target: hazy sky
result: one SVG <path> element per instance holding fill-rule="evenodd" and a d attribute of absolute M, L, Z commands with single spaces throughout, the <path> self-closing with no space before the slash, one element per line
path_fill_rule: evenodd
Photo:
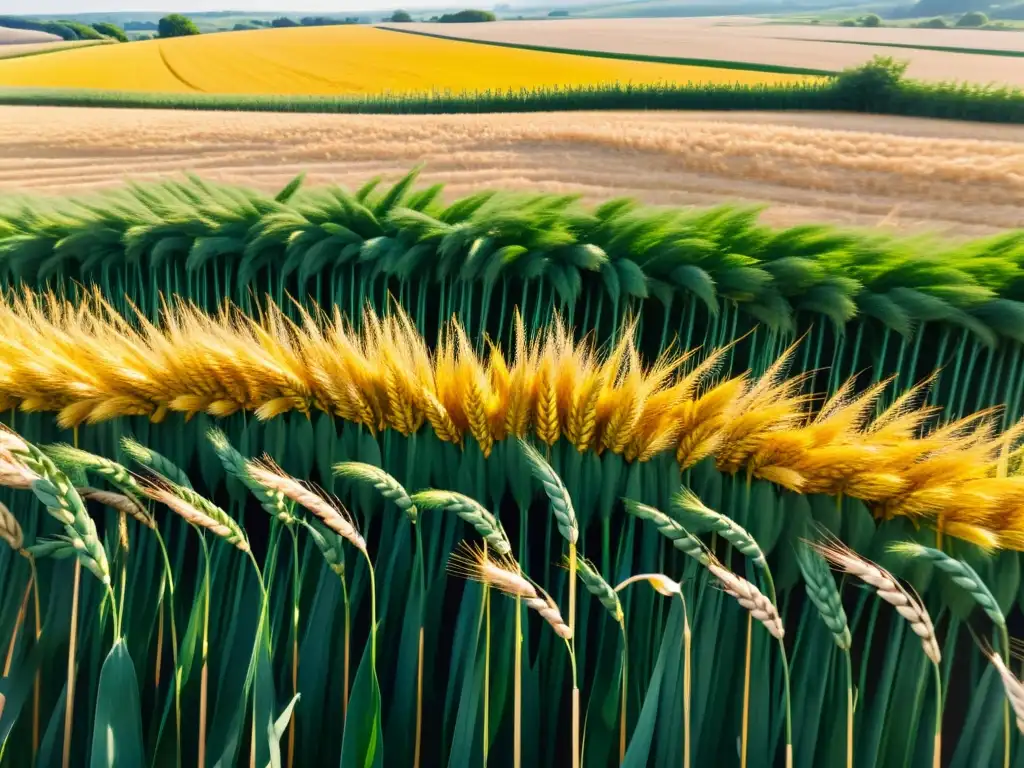
<path fill-rule="evenodd" d="M 306 11 L 343 15 L 347 12 L 400 7 L 438 7 L 445 4 L 444 0 L 357 0 L 353 2 L 339 2 L 335 0 L 29 0 L 0 0 L 0 14 L 22 14 L 93 13 L 113 11 L 143 11 L 147 12 L 176 11 L 180 12 L 237 9 L 244 11 L 289 11 L 292 15 Z"/>

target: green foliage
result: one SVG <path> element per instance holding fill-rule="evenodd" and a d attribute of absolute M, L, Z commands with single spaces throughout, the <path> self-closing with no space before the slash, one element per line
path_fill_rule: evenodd
<path fill-rule="evenodd" d="M 195 23 L 187 17 L 180 14 L 170 14 L 160 19 L 158 23 L 158 36 L 161 38 L 168 38 L 194 35 L 201 34 Z"/>
<path fill-rule="evenodd" d="M 868 14 L 862 17 L 858 20 L 860 26 L 865 27 L 879 27 L 883 24 L 881 17 L 874 13 Z"/>
<path fill-rule="evenodd" d="M 964 28 L 973 28 L 982 27 L 988 24 L 989 20 L 986 14 L 980 11 L 972 11 L 965 14 L 958 19 L 956 26 Z"/>
<path fill-rule="evenodd" d="M 116 40 L 120 42 L 127 42 L 128 38 L 123 29 L 112 23 L 108 22 L 95 22 L 90 26 L 102 36 Z"/>
<path fill-rule="evenodd" d="M 388 20 L 393 23 L 403 23 L 412 22 L 413 19 L 409 13 L 403 10 L 395 10 Z"/>
<path fill-rule="evenodd" d="M 885 112 L 891 103 L 900 95 L 901 87 L 908 64 L 904 62 L 898 62 L 890 57 L 875 56 L 870 62 L 863 66 L 846 70 L 836 78 L 835 87 L 843 101 L 853 105 L 856 111 L 873 112 Z"/>
<path fill-rule="evenodd" d="M 280 17 L 272 20 L 271 25 L 274 28 L 280 28 L 295 27 L 299 26 L 299 23 L 287 17 Z"/>
<path fill-rule="evenodd" d="M 0 27 L 43 32 L 55 35 L 69 41 L 82 39 L 77 31 L 64 22 L 50 21 L 43 21 L 12 16 L 0 16 Z M 98 36 L 93 29 L 93 35 Z"/>
<path fill-rule="evenodd" d="M 496 21 L 496 15 L 492 12 L 488 11 L 468 9 L 448 14 L 443 14 L 438 18 L 438 22 L 443 23 L 460 23 L 491 22 Z"/>
<path fill-rule="evenodd" d="M 948 24 L 942 17 L 936 17 L 934 18 L 922 21 L 914 25 L 919 28 L 943 29 L 948 28 Z"/>
<path fill-rule="evenodd" d="M 66 20 L 60 20 L 59 24 L 72 30 L 79 40 L 102 40 L 105 36 L 96 30 L 94 27 L 78 22 Z"/>

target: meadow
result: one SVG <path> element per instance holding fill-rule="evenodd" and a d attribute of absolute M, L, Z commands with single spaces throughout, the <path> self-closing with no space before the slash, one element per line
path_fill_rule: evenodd
<path fill-rule="evenodd" d="M 262 30 L 140 42 L 127 46 L 112 46 L 0 64 L 0 86 L 97 89 L 130 92 L 289 95 L 363 95 L 557 88 L 614 84 L 784 84 L 810 81 L 805 77 L 784 74 L 599 59 L 498 48 L 398 34 L 374 28 L 353 26 Z"/>

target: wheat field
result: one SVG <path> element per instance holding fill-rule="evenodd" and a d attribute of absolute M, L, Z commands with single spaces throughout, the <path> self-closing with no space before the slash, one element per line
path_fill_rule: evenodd
<path fill-rule="evenodd" d="M 275 190 L 300 171 L 308 171 L 311 183 L 334 181 L 356 187 L 374 174 L 397 175 L 419 162 L 425 163 L 424 179 L 446 182 L 452 195 L 488 187 L 574 192 L 594 201 L 625 194 L 650 203 L 711 205 L 727 201 L 770 203 L 767 219 L 779 224 L 812 221 L 944 231 L 965 236 L 1024 226 L 1024 128 L 858 115 L 713 113 L 600 113 L 515 115 L 375 116 L 203 113 L 166 111 L 7 107 L 0 109 L 0 191 L 35 190 L 55 193 L 117 185 L 125 177 L 150 180 L 192 170 L 212 178 Z"/>
<path fill-rule="evenodd" d="M 813 79 L 793 75 L 603 59 L 494 47 L 408 35 L 362 26 L 336 26 L 262 30 L 139 42 L 126 46 L 110 46 L 0 63 L 0 86 L 104 89 L 122 91 L 236 94 L 321 94 L 350 95 L 390 93 L 461 92 L 624 83 L 643 84 L 674 83 L 787 83 Z"/>
<path fill-rule="evenodd" d="M 730 19 L 725 23 L 717 19 L 666 18 L 660 19 L 634 18 L 630 19 L 574 19 L 551 21 L 510 21 L 497 24 L 402 24 L 400 28 L 476 40 L 594 51 L 730 61 L 776 66 L 811 67 L 831 71 L 862 65 L 876 55 L 894 57 L 909 61 L 908 77 L 929 81 L 961 81 L 1024 86 L 1024 58 L 902 48 L 865 44 L 871 42 L 973 48 L 1016 50 L 1024 49 L 1024 36 L 1014 32 L 983 32 L 958 30 L 878 29 L 850 29 L 835 27 L 773 25 L 754 20 Z M 858 44 L 849 44 L 832 40 L 848 40 Z"/>

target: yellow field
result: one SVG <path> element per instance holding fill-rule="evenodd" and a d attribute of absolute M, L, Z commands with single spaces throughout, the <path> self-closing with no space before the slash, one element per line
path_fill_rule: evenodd
<path fill-rule="evenodd" d="M 163 92 L 202 92 L 224 94 L 326 94 L 347 95 L 447 91 L 453 92 L 614 83 L 780 83 L 808 79 L 790 75 L 604 59 L 503 48 L 416 36 L 362 26 L 275 29 L 225 33 L 91 48 L 0 62 L 0 86 L 79 88 Z"/>

